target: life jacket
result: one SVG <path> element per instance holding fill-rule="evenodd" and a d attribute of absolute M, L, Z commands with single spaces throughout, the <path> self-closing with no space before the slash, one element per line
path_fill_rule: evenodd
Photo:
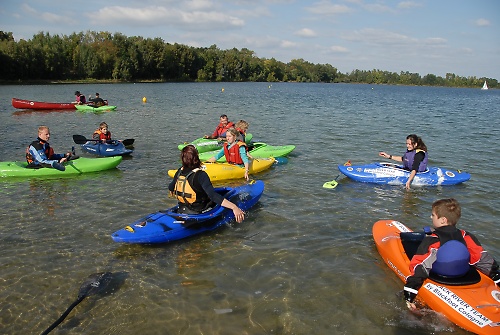
<path fill-rule="evenodd" d="M 217 127 L 214 133 L 216 133 L 218 137 L 225 137 L 226 135 L 227 130 L 235 126 L 233 122 L 229 122 L 224 126 L 220 123 Z"/>
<path fill-rule="evenodd" d="M 108 131 L 105 135 L 100 129 L 98 129 L 93 133 L 99 135 L 99 139 L 102 140 L 111 140 L 111 133 L 108 129 Z"/>
<path fill-rule="evenodd" d="M 85 104 L 86 103 L 86 99 L 85 95 L 80 94 L 80 95 L 76 97 L 76 101 L 82 104 Z"/>
<path fill-rule="evenodd" d="M 34 159 L 32 155 L 29 150 L 30 146 L 32 146 L 38 151 L 43 149 L 48 160 L 49 159 L 54 155 L 54 150 L 50 147 L 49 143 L 42 140 L 38 138 L 37 140 L 32 142 L 26 149 L 26 159 L 28 164 L 35 163 L 37 163 Z"/>
<path fill-rule="evenodd" d="M 239 141 L 232 145 L 230 149 L 228 142 L 224 143 L 224 154 L 228 163 L 233 164 L 239 165 L 244 164 L 239 151 L 239 147 L 244 146 L 246 150 L 247 148 L 247 144 L 241 141 Z"/>
<path fill-rule="evenodd" d="M 193 188 L 194 184 L 195 173 L 201 169 L 197 168 L 191 171 L 185 175 L 182 174 L 182 169 L 177 178 L 174 188 L 173 196 L 176 197 L 179 203 L 182 204 L 189 209 L 197 213 L 202 213 L 205 209 L 212 204 L 208 195 L 203 192 L 198 192 Z"/>
<path fill-rule="evenodd" d="M 420 152 L 424 152 L 424 158 L 420 164 L 419 165 L 417 173 L 418 172 L 422 172 L 426 170 L 428 161 L 428 153 L 420 149 L 415 149 L 417 150 L 407 151 L 403 156 L 403 166 L 406 170 L 410 170 L 411 172 L 416 153 Z"/>

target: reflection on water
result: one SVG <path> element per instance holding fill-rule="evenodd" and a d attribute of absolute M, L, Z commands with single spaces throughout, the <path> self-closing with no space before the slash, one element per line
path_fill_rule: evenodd
<path fill-rule="evenodd" d="M 40 334 L 75 299 L 75 290 L 89 274 L 108 271 L 127 275 L 108 295 L 87 297 L 53 333 L 84 334 L 363 334 L 427 334 L 467 333 L 430 312 L 421 318 L 410 315 L 397 293 L 403 286 L 378 255 L 371 236 L 372 223 L 381 219 L 397 219 L 415 230 L 429 224 L 430 206 L 437 198 L 456 197 L 463 206 L 461 226 L 476 233 L 482 243 L 496 258 L 500 258 L 499 233 L 496 228 L 499 180 L 490 165 L 499 132 L 491 121 L 498 113 L 500 93 L 459 89 L 377 86 L 363 85 L 273 84 L 271 90 L 266 83 L 225 83 L 223 94 L 219 84 L 82 84 L 79 89 L 105 92 L 110 101 L 121 101 L 114 113 L 34 113 L 14 111 L 8 100 L 0 101 L 4 145 L 0 149 L 3 160 L 24 160 L 24 151 L 40 123 L 51 127 L 51 144 L 58 152 L 73 146 L 72 134 L 91 134 L 102 120 L 109 123 L 116 138 L 135 138 L 134 153 L 114 170 L 69 178 L 0 180 L 0 195 L 2 202 L 2 229 L 0 235 L 0 322 L 3 334 Z M 231 223 L 218 231 L 171 244 L 152 246 L 115 244 L 109 234 L 141 217 L 173 206 L 176 201 L 168 197 L 168 170 L 180 167 L 178 144 L 212 132 L 223 112 L 233 120 L 246 119 L 255 140 L 275 145 L 296 144 L 296 148 L 285 163 L 250 178 L 264 180 L 265 193 L 243 223 Z M 379 161 L 378 151 L 403 152 L 406 134 L 418 132 L 429 148 L 430 164 L 472 172 L 471 181 L 454 187 L 415 187 L 406 192 L 403 186 L 375 185 L 355 182 L 341 176 L 335 189 L 324 189 L 322 185 L 339 174 L 337 166 L 351 159 L 353 164 Z M 0 86 L 2 97 L 19 96 L 41 101 L 63 101 L 60 85 L 5 86 Z M 242 185 L 241 179 L 214 185 Z M 457 155 L 456 147 L 468 149 L 466 156 Z M 413 115 L 419 115 L 418 130 Z"/>

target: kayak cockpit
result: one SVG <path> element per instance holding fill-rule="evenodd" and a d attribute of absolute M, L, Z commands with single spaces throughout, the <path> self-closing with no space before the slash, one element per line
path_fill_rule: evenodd
<path fill-rule="evenodd" d="M 480 275 L 478 271 L 474 266 L 470 266 L 469 270 L 464 276 L 456 277 L 449 277 L 438 274 L 431 271 L 429 275 L 429 279 L 433 280 L 434 282 L 442 284 L 455 286 L 464 285 L 470 285 L 474 284 L 479 283 L 481 279 Z M 426 232 L 401 232 L 400 235 L 402 245 L 409 260 L 414 256 L 418 248 L 418 247 L 426 235 Z"/>

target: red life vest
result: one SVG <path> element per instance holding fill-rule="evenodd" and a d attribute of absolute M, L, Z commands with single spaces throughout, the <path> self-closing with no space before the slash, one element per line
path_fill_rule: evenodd
<path fill-rule="evenodd" d="M 98 129 L 93 133 L 99 135 L 99 139 L 102 140 L 111 140 L 111 133 L 108 129 L 108 131 L 105 135 L 100 129 Z"/>
<path fill-rule="evenodd" d="M 247 147 L 245 143 L 241 141 L 237 141 L 235 145 L 228 149 L 229 145 L 228 142 L 224 143 L 224 151 L 225 157 L 227 162 L 231 164 L 235 164 L 239 165 L 244 164 L 239 151 L 239 147 L 244 146 L 246 150 L 248 148 Z"/>
<path fill-rule="evenodd" d="M 233 122 L 228 122 L 227 125 L 224 126 L 220 123 L 217 127 L 214 133 L 214 135 L 217 135 L 217 137 L 225 137 L 225 132 L 226 134 L 227 130 L 235 126 Z"/>

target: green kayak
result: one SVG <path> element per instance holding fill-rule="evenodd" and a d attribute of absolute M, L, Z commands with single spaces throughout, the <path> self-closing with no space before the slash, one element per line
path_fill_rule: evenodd
<path fill-rule="evenodd" d="M 87 112 L 96 112 L 111 111 L 117 108 L 117 106 L 112 106 L 108 105 L 97 107 L 93 107 L 89 105 L 75 105 L 76 109 L 80 111 Z"/>
<path fill-rule="evenodd" d="M 256 142 L 250 146 L 251 151 L 247 152 L 254 158 L 285 157 L 295 149 L 295 145 L 273 146 L 267 145 L 266 143 Z M 202 161 L 206 161 L 217 154 L 219 152 L 220 148 L 216 150 L 199 154 L 200 160 Z M 220 162 L 226 162 L 224 155 L 217 161 Z"/>
<path fill-rule="evenodd" d="M 216 139 L 199 138 L 189 143 L 189 141 L 179 145 L 178 144 L 178 149 L 181 150 L 187 145 L 189 144 L 193 145 L 197 148 L 198 152 L 199 153 L 203 153 L 209 151 L 220 150 L 222 147 L 224 142 L 223 141 L 219 141 Z M 252 134 L 248 133 L 247 133 L 245 137 L 245 141 L 247 144 L 252 140 L 253 136 Z"/>
<path fill-rule="evenodd" d="M 0 177 L 33 177 L 56 176 L 62 176 L 75 175 L 112 169 L 119 165 L 122 160 L 122 156 L 114 156 L 116 157 L 94 158 L 89 158 L 81 157 L 78 159 L 72 160 L 64 164 L 66 168 L 65 171 L 60 171 L 54 168 L 41 168 L 35 169 L 31 168 L 27 168 L 27 163 L 18 161 L 14 162 L 0 162 Z"/>

